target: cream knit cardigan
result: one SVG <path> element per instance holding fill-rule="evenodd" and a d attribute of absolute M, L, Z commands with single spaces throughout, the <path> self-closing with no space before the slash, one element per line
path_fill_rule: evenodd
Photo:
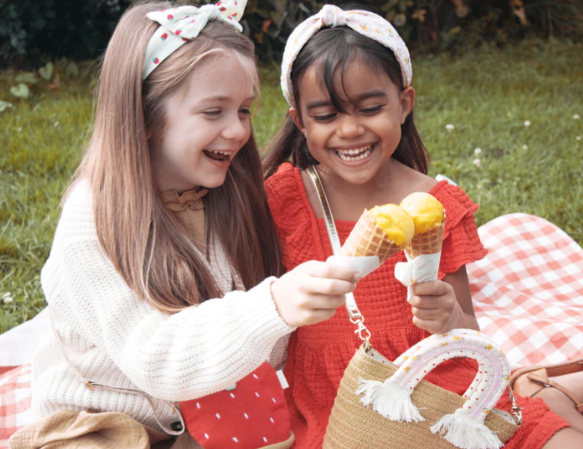
<path fill-rule="evenodd" d="M 177 419 L 171 409 L 159 400 L 182 401 L 198 398 L 221 390 L 235 383 L 267 360 L 276 367 L 284 362 L 289 335 L 295 329 L 285 323 L 278 313 L 270 293 L 270 285 L 276 279 L 270 277 L 248 292 L 235 291 L 172 315 L 166 315 L 154 309 L 136 295 L 117 272 L 99 244 L 94 223 L 90 185 L 83 179 L 75 187 L 65 203 L 49 257 L 41 273 L 41 283 L 49 305 L 56 317 L 55 324 L 69 358 L 86 379 L 112 387 L 138 389 L 153 397 L 157 415 L 166 426 Z M 33 363 L 32 402 L 33 419 L 38 420 L 60 409 L 110 411 L 121 412 L 154 429 L 161 430 L 146 399 L 137 395 L 86 388 L 64 357 L 54 335 L 38 350 Z M 227 268 L 227 275 L 218 285 L 231 287 L 231 277 Z M 223 256 L 212 262 L 224 267 L 228 264 Z"/>

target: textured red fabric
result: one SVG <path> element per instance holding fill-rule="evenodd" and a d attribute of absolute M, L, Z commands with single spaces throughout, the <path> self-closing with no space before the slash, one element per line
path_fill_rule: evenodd
<path fill-rule="evenodd" d="M 339 308 L 333 318 L 319 324 L 300 328 L 291 337 L 285 374 L 290 386 L 286 393 L 293 431 L 296 436 L 295 448 L 321 448 L 329 416 L 339 384 L 345 369 L 361 342 L 358 338 L 344 308 Z M 400 252 L 383 263 L 381 267 L 361 281 L 355 291 L 355 299 L 372 335 L 371 345 L 388 359 L 392 360 L 430 334 L 413 325 L 411 311 L 406 299 L 406 289 L 394 277 L 395 263 L 406 260 L 404 253 Z M 299 170 L 286 162 L 266 183 L 269 204 L 277 227 L 284 254 L 284 263 L 288 271 L 307 260 L 324 260 L 332 253 L 323 219 L 316 218 L 309 202 Z M 480 241 L 473 216 L 479 207 L 462 190 L 443 181 L 434 186 L 430 192 L 444 205 L 447 216 L 439 277 L 454 272 L 467 263 L 482 259 L 487 253 Z M 555 414 L 539 399 L 519 398 L 519 405 L 523 407 L 524 421 L 520 429 L 505 447 L 509 449 L 538 449 L 558 430 L 569 425 Z M 478 365 L 471 359 L 456 359 L 444 363 L 427 375 L 426 380 L 461 395 L 473 380 Z M 340 240 L 344 243 L 356 222 L 336 221 Z M 496 408 L 510 411 L 509 399 L 505 395 Z"/>

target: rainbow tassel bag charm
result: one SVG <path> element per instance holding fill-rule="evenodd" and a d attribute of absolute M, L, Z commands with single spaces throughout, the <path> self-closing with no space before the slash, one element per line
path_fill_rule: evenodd
<path fill-rule="evenodd" d="M 503 353 L 491 339 L 480 332 L 467 329 L 456 329 L 444 334 L 430 336 L 400 356 L 394 363 L 395 372 L 383 381 L 360 378 L 358 387 L 355 392 L 360 398 L 360 402 L 391 422 L 416 424 L 427 420 L 421 412 L 429 407 L 447 411 L 448 407 L 443 407 L 438 389 L 450 395 L 454 394 L 423 381 L 423 377 L 441 363 L 452 358 L 463 357 L 475 359 L 479 365 L 478 371 L 472 383 L 463 396 L 462 405 L 453 412 L 445 413 L 438 419 L 428 423 L 430 432 L 458 448 L 465 449 L 497 449 L 503 446 L 517 428 L 514 418 L 506 413 L 493 408 L 507 388 L 511 369 Z M 422 381 L 435 392 L 427 396 L 420 395 L 417 403 L 412 396 Z M 387 363 L 377 352 L 373 357 L 382 364 Z M 491 419 L 485 424 L 489 415 L 501 419 Z"/>

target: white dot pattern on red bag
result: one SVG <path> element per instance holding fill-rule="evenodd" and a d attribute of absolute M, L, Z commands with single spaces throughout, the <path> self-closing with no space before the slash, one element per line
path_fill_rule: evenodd
<path fill-rule="evenodd" d="M 277 428 L 274 416 L 264 415 L 260 417 L 261 413 L 255 413 L 251 411 L 251 416 L 246 412 L 241 411 L 243 417 L 251 423 L 258 419 L 262 420 L 269 416 L 269 420 L 272 425 L 270 432 Z M 266 394 L 264 399 L 261 399 L 261 393 L 263 386 L 260 381 L 260 386 L 255 386 L 250 392 L 256 396 L 259 400 L 258 402 L 265 401 L 269 401 L 270 396 L 273 404 L 278 404 L 280 401 L 276 397 L 271 394 Z M 236 436 L 230 435 L 225 435 L 218 439 L 225 438 L 230 439 L 230 444 L 233 448 L 245 446 L 246 442 L 245 439 L 240 440 L 241 435 Z M 217 420 L 224 420 L 231 421 L 229 417 L 223 413 L 223 417 L 218 411 L 215 415 Z M 265 435 L 264 436 L 256 435 L 260 437 L 265 444 L 272 444 L 274 443 L 269 443 L 271 438 Z M 223 391 L 229 391 L 229 396 L 236 401 L 241 399 L 241 394 L 238 399 L 235 394 L 227 389 Z M 260 380 L 265 379 L 254 373 L 249 376 L 250 379 Z M 204 438 L 209 441 L 217 441 L 213 436 L 212 440 L 208 433 L 203 433 Z M 201 410 L 203 404 L 196 402 L 196 408 Z M 277 386 L 280 387 L 279 381 Z M 260 446 L 263 446 L 259 443 Z M 257 391 L 253 390 L 257 389 Z"/>

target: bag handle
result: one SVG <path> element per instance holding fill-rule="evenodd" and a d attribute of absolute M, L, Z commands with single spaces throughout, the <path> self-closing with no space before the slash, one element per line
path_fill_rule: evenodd
<path fill-rule="evenodd" d="M 407 351 L 394 362 L 399 368 L 395 374 L 388 381 L 404 389 L 413 390 L 425 375 L 441 363 L 449 359 L 459 357 L 465 357 L 477 360 L 479 364 L 479 368 L 474 380 L 463 395 L 468 401 L 460 408 L 470 416 L 483 421 L 488 412 L 497 403 L 507 386 L 510 374 L 510 367 L 504 354 L 494 341 L 480 332 L 466 329 L 455 329 L 445 334 L 432 335 Z"/>
<path fill-rule="evenodd" d="M 332 249 L 334 255 L 340 255 L 341 246 L 331 209 L 328 202 L 322 182 L 315 166 L 309 166 L 306 170 L 315 189 L 318 195 L 318 199 L 324 216 L 327 231 Z M 371 334 L 364 324 L 364 317 L 359 310 L 352 292 L 346 295 L 345 305 L 351 322 L 357 326 L 356 332 L 365 344 L 365 349 L 369 349 Z"/>
<path fill-rule="evenodd" d="M 430 336 L 408 350 L 393 362 L 399 367 L 394 374 L 383 382 L 361 379 L 356 393 L 363 396 L 360 401 L 366 406 L 371 405 L 373 409 L 386 418 L 393 421 L 419 422 L 425 420 L 411 400 L 411 395 L 424 376 L 446 360 L 459 357 L 471 358 L 477 360 L 479 365 L 477 374 L 463 396 L 466 400 L 462 406 L 453 413 L 443 416 L 429 428 L 434 434 L 438 434 L 455 446 L 461 448 L 500 448 L 502 444 L 497 435 L 485 425 L 485 419 L 508 387 L 510 368 L 508 361 L 503 352 L 492 339 L 478 331 L 466 329 L 455 329 L 445 334 Z M 520 426 L 522 418 L 510 388 L 509 391 L 515 423 Z"/>

